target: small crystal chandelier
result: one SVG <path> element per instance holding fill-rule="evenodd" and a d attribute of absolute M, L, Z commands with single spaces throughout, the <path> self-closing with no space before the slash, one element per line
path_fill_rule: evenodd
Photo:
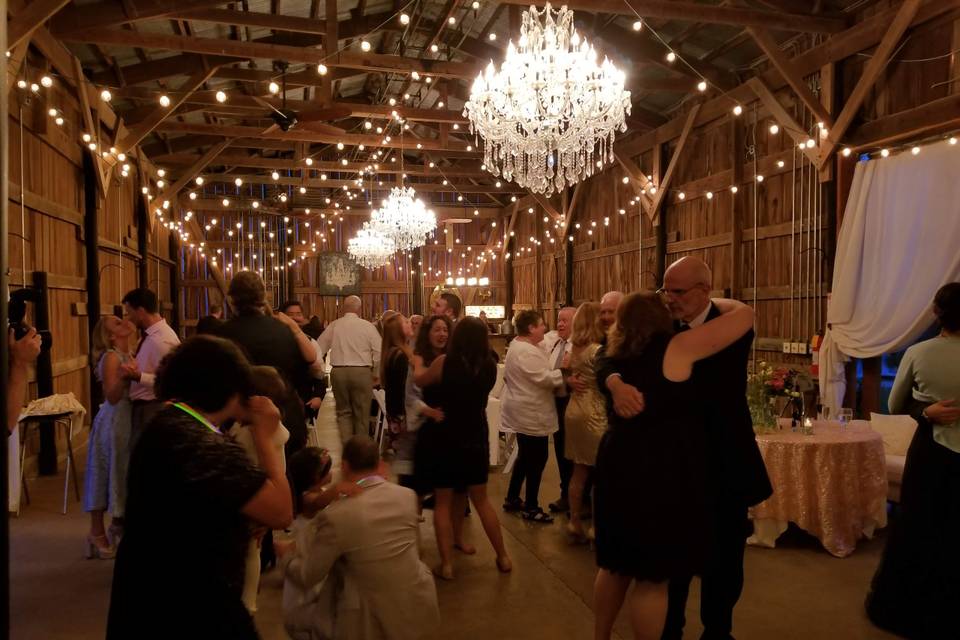
<path fill-rule="evenodd" d="M 351 257 L 362 266 L 369 269 L 378 268 L 387 264 L 396 251 L 396 246 L 392 240 L 366 222 L 354 238 L 350 239 L 348 243 L 348 252 Z"/>
<path fill-rule="evenodd" d="M 625 116 L 631 112 L 630 92 L 624 90 L 625 75 L 606 58 L 598 65 L 596 52 L 575 30 L 572 12 L 564 6 L 554 11 L 548 2 L 541 12 L 534 6 L 524 13 L 518 47 L 509 42 L 505 61 L 498 72 L 492 62 L 474 83 L 463 113 L 471 121 L 471 132 L 484 140 L 484 162 L 490 171 L 534 192 L 549 195 L 592 175 L 595 169 L 614 160 L 613 147 L 616 131 L 626 131 Z"/>
<path fill-rule="evenodd" d="M 422 246 L 426 243 L 426 236 L 436 230 L 437 222 L 435 213 L 427 208 L 423 201 L 416 197 L 413 187 L 393 187 L 388 197 L 382 201 L 382 206 L 371 213 L 371 225 L 392 241 L 398 250 L 407 251 Z"/>

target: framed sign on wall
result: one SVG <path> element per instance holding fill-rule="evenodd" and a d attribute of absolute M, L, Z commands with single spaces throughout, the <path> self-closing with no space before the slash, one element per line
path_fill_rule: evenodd
<path fill-rule="evenodd" d="M 323 253 L 317 256 L 317 285 L 320 290 L 320 295 L 342 296 L 349 295 L 360 295 L 361 267 L 345 253 Z"/>

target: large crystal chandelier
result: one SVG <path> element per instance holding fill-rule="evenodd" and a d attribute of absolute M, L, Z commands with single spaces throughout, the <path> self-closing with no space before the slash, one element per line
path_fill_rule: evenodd
<path fill-rule="evenodd" d="M 505 61 L 498 72 L 492 62 L 474 83 L 463 113 L 471 121 L 471 131 L 484 139 L 484 160 L 488 170 L 534 192 L 549 195 L 592 175 L 595 169 L 612 160 L 615 130 L 626 131 L 625 117 L 631 110 L 630 92 L 624 90 L 624 75 L 606 58 L 598 65 L 596 52 L 575 30 L 572 12 L 564 6 L 554 11 L 548 2 L 542 11 L 533 6 L 524 14 L 518 46 L 509 43 Z"/>
<path fill-rule="evenodd" d="M 368 223 L 364 223 L 363 227 L 358 231 L 356 237 L 350 239 L 348 243 L 348 254 L 362 266 L 369 269 L 378 268 L 387 264 L 396 251 L 396 246 L 393 241 Z"/>
<path fill-rule="evenodd" d="M 371 213 L 371 225 L 393 241 L 398 250 L 407 251 L 424 245 L 428 234 L 436 230 L 437 224 L 435 212 L 427 209 L 423 201 L 416 197 L 414 189 L 410 187 L 393 187 L 388 197 L 382 201 L 382 206 Z"/>

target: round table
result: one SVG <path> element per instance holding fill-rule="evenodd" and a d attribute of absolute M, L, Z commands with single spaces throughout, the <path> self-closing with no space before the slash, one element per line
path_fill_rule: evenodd
<path fill-rule="evenodd" d="M 772 547 L 791 521 L 818 538 L 828 552 L 837 557 L 844 557 L 852 553 L 860 536 L 870 538 L 876 529 L 886 526 L 887 481 L 882 437 L 865 421 L 853 421 L 845 431 L 841 431 L 837 422 L 815 422 L 813 436 L 790 432 L 787 420 L 785 430 L 756 436 L 774 491 L 769 499 L 750 509 L 750 516 L 754 521 L 754 534 L 747 543 Z"/>

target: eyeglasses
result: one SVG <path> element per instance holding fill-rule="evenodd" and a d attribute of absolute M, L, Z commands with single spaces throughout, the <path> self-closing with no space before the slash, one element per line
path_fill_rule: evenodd
<path fill-rule="evenodd" d="M 661 296 L 665 296 L 668 295 L 672 297 L 678 298 L 683 296 L 687 293 L 693 289 L 675 289 L 661 288 L 656 291 L 656 293 Z"/>

